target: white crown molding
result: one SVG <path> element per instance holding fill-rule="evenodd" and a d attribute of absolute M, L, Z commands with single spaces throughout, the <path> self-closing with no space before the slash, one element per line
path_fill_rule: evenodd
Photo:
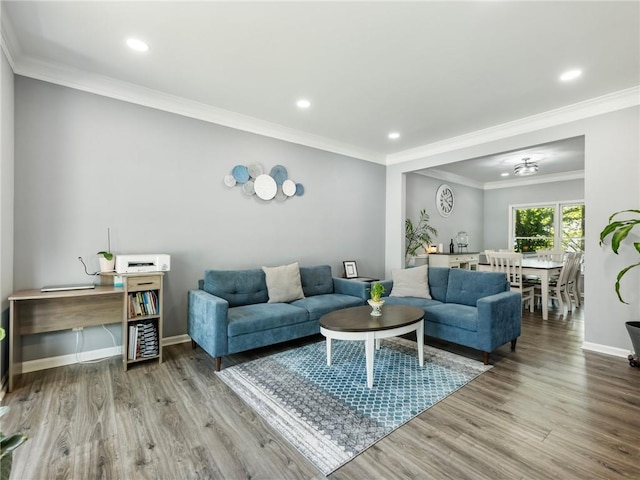
<path fill-rule="evenodd" d="M 385 155 L 381 154 L 276 124 L 165 93 L 108 77 L 21 56 L 12 68 L 16 74 L 116 99 L 240 130 L 256 134 L 380 164 L 385 166 Z"/>
<path fill-rule="evenodd" d="M 484 189 L 484 184 L 469 178 L 451 173 L 432 168 L 429 169 L 413 172 L 421 175 L 444 181 L 449 182 L 455 183 L 479 189 Z"/>
<path fill-rule="evenodd" d="M 631 107 L 640 105 L 640 85 L 631 88 L 612 93 L 574 104 L 492 127 L 430 144 L 387 155 L 387 165 L 392 165 L 477 145 L 543 129 Z"/>
<path fill-rule="evenodd" d="M 627 358 L 630 353 L 632 353 L 631 350 L 627 350 L 615 347 L 588 342 L 583 342 L 582 347 L 580 347 L 584 350 L 599 353 L 605 354 L 613 356 Z"/>
<path fill-rule="evenodd" d="M 513 179 L 500 181 L 488 182 L 484 184 L 482 188 L 485 190 L 491 190 L 525 186 L 532 185 L 581 179 L 585 178 L 584 170 L 577 171 L 565 172 L 557 174 L 541 175 L 535 175 L 527 177 Z"/>
<path fill-rule="evenodd" d="M 6 19 L 6 14 L 1 14 L 0 19 L 0 45 L 13 71 L 15 72 L 15 59 L 20 57 L 20 46 L 12 26 L 12 23 Z M 0 9 L 3 7 L 0 4 Z"/>

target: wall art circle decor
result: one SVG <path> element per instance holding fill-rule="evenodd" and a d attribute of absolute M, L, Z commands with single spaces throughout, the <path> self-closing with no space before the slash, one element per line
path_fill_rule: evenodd
<path fill-rule="evenodd" d="M 235 165 L 230 174 L 224 176 L 224 183 L 227 187 L 232 188 L 236 186 L 240 187 L 243 195 L 247 197 L 255 196 L 262 200 L 267 201 L 275 199 L 279 202 L 283 202 L 292 197 L 297 196 L 301 196 L 305 193 L 303 185 L 288 178 L 288 170 L 282 165 L 276 165 L 269 170 L 269 174 L 264 173 L 265 170 L 260 163 L 254 163 L 249 165 Z"/>
<path fill-rule="evenodd" d="M 233 175 L 229 174 L 224 177 L 224 182 L 227 187 L 233 187 L 236 185 L 236 181 Z"/>
<path fill-rule="evenodd" d="M 271 170 L 270 174 L 274 179 L 278 185 L 282 185 L 288 177 L 288 173 L 286 168 L 284 166 L 280 165 L 275 165 Z"/>
<path fill-rule="evenodd" d="M 270 200 L 274 198 L 277 192 L 277 185 L 275 180 L 271 176 L 266 174 L 262 174 L 257 177 L 254 182 L 254 187 L 256 195 L 263 200 Z"/>
<path fill-rule="evenodd" d="M 249 180 L 250 176 L 247 167 L 243 165 L 237 165 L 233 168 L 232 173 L 233 177 L 235 178 L 236 182 L 241 184 L 244 183 Z"/>

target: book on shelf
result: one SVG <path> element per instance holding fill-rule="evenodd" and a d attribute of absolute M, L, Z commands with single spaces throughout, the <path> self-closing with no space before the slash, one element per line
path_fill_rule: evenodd
<path fill-rule="evenodd" d="M 157 294 L 155 291 L 146 291 L 142 292 L 130 293 L 128 300 L 128 308 L 129 318 L 141 316 L 157 315 L 159 312 L 159 302 Z"/>
<path fill-rule="evenodd" d="M 135 360 L 140 358 L 153 357 L 159 354 L 159 339 L 157 326 L 151 322 L 146 323 L 140 323 L 129 326 L 129 339 L 128 358 L 131 360 Z"/>

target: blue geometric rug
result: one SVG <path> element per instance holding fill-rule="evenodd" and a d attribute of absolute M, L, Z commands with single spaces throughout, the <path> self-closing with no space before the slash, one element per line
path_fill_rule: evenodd
<path fill-rule="evenodd" d="M 332 341 L 332 364 L 329 368 L 326 363 L 326 346 L 324 341 L 293 349 L 224 369 L 217 373 L 224 382 L 326 476 L 393 431 L 425 410 L 460 388 L 491 367 L 469 359 L 424 345 L 424 368 L 418 366 L 416 343 L 400 338 L 381 340 L 381 348 L 375 352 L 374 373 L 374 387 L 369 389 L 366 384 L 366 375 L 364 342 Z"/>

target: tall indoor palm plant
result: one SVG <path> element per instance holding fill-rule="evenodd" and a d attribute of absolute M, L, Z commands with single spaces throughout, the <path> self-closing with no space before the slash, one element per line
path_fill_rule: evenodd
<path fill-rule="evenodd" d="M 430 216 L 427 214 L 425 209 L 421 209 L 419 216 L 419 220 L 416 226 L 408 217 L 405 221 L 405 257 L 411 256 L 415 256 L 419 248 L 432 243 L 432 239 L 431 235 L 437 236 L 437 230 L 433 227 L 429 225 Z"/>

